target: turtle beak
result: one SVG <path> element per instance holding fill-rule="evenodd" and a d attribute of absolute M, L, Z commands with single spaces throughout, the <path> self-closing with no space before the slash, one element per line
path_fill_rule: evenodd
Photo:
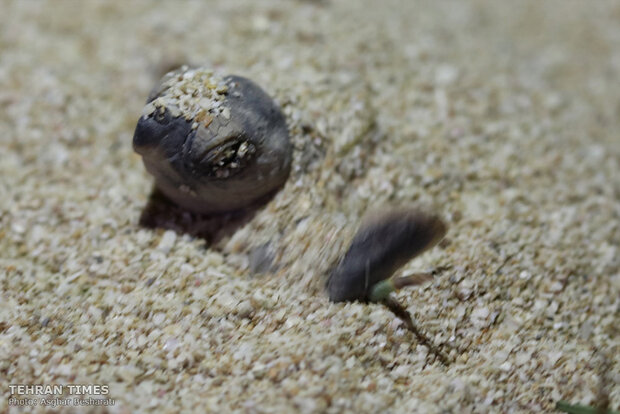
<path fill-rule="evenodd" d="M 143 156 L 145 156 L 157 148 L 160 142 L 162 125 L 150 117 L 141 117 L 138 122 L 134 133 L 133 142 L 133 147 L 134 151 Z"/>
<path fill-rule="evenodd" d="M 138 122 L 134 133 L 133 142 L 133 150 L 144 157 L 155 151 L 169 159 L 178 158 L 185 142 L 187 138 L 192 131 L 190 122 L 181 117 L 173 117 L 167 108 L 164 113 L 146 116 L 142 116 Z"/>

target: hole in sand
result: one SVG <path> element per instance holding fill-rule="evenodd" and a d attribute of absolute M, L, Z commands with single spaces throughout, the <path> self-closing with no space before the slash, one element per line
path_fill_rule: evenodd
<path fill-rule="evenodd" d="M 270 194 L 251 206 L 244 209 L 231 212 L 214 214 L 205 214 L 195 213 L 178 206 L 170 200 L 154 185 L 147 202 L 142 211 L 139 222 L 141 226 L 151 229 L 161 228 L 174 231 L 180 235 L 185 234 L 204 239 L 210 248 L 224 238 L 231 235 L 241 227 L 250 221 L 258 211 L 262 207 L 272 199 L 276 192 Z"/>

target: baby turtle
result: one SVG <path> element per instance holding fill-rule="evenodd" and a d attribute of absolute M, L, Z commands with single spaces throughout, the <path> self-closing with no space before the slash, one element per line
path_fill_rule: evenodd
<path fill-rule="evenodd" d="M 414 257 L 437 244 L 444 237 L 447 228 L 441 219 L 435 215 L 412 209 L 395 208 L 384 212 L 371 214 L 364 219 L 346 254 L 330 276 L 327 287 L 330 300 L 336 302 L 360 300 L 377 302 L 383 300 L 393 291 L 405 286 L 419 284 L 432 278 L 431 274 L 418 274 L 392 279 L 388 279 L 400 268 Z"/>
<path fill-rule="evenodd" d="M 147 171 L 155 177 L 156 186 L 164 195 L 183 208 L 198 213 L 220 213 L 242 209 L 251 205 L 280 188 L 289 176 L 292 156 L 292 150 L 285 118 L 276 102 L 255 83 L 243 77 L 232 75 L 222 77 L 207 69 L 184 67 L 166 74 L 150 94 L 134 133 L 133 144 L 134 150 L 141 155 Z"/>

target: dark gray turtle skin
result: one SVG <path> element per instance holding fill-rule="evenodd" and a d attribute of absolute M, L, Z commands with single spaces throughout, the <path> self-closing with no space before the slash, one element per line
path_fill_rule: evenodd
<path fill-rule="evenodd" d="M 374 285 L 390 277 L 400 268 L 413 258 L 438 243 L 445 235 L 447 228 L 441 219 L 434 215 L 411 209 L 393 209 L 375 214 L 365 220 L 354 237 L 348 250 L 338 265 L 332 272 L 327 284 L 327 288 L 330 300 L 334 302 L 353 301 L 368 301 L 369 293 Z"/>
<path fill-rule="evenodd" d="M 255 83 L 243 77 L 231 75 L 223 78 L 228 88 L 222 105 L 230 109 L 227 114 L 215 113 L 209 123 L 201 121 L 197 127 L 193 119 L 186 119 L 168 108 L 141 116 L 136 127 L 133 139 L 134 150 L 141 155 L 147 171 L 155 177 L 156 185 L 166 196 L 178 205 L 188 210 L 199 213 L 220 213 L 239 210 L 249 206 L 280 188 L 289 176 L 292 156 L 292 150 L 285 118 L 276 102 Z M 172 76 L 174 72 L 165 76 L 148 98 L 147 105 L 165 92 L 164 81 Z"/>

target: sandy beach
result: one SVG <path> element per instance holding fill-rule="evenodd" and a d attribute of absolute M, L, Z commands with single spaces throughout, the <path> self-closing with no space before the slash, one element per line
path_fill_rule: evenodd
<path fill-rule="evenodd" d="M 6 1 L 0 22 L 0 412 L 48 412 L 44 400 L 55 398 L 61 412 L 379 413 L 507 413 L 554 412 L 557 401 L 620 409 L 620 6 L 614 1 L 447 2 L 330 0 L 161 2 L 133 1 Z M 250 78 L 277 100 L 285 115 L 294 149 L 292 171 L 284 187 L 262 207 L 241 219 L 199 216 L 159 202 L 152 196 L 153 180 L 132 148 L 132 137 L 147 96 L 162 75 L 185 63 Z M 441 244 L 407 264 L 402 272 L 435 271 L 434 281 L 395 294 L 421 330 L 450 360 L 445 364 L 384 305 L 361 303 L 330 303 L 324 284 L 368 211 L 411 204 L 442 216 L 450 229 Z M 28 393 L 16 384 L 52 386 Z M 11 398 L 38 402 L 37 407 L 20 406 Z M 66 401 L 80 396 L 98 401 Z"/>

